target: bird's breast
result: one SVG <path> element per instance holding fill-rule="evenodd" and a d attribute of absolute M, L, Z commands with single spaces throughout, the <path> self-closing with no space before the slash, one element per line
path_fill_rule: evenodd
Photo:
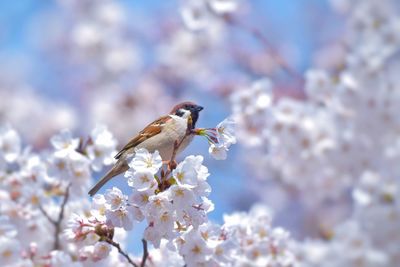
<path fill-rule="evenodd" d="M 185 137 L 185 139 L 180 146 L 178 150 L 178 153 L 185 149 L 189 145 L 193 138 L 193 135 L 186 136 L 187 126 L 187 119 L 182 118 L 177 116 L 171 116 L 172 120 L 165 125 L 160 133 L 152 137 L 138 145 L 137 148 L 146 148 L 149 152 L 159 151 L 160 155 L 164 161 L 170 160 L 173 152 L 174 146 L 175 141 L 179 142 Z"/>

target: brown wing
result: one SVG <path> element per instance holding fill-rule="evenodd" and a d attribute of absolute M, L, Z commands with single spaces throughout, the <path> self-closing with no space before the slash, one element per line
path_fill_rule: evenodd
<path fill-rule="evenodd" d="M 135 147 L 144 141 L 161 132 L 162 129 L 165 123 L 169 118 L 169 116 L 168 115 L 160 118 L 151 123 L 142 130 L 138 135 L 134 137 L 119 151 L 115 157 L 115 159 L 119 159 L 126 151 L 134 147 Z"/>

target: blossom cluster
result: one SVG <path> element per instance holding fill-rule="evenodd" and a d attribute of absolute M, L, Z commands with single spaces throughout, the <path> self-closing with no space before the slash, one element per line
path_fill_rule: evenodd
<path fill-rule="evenodd" d="M 399 236 L 393 226 L 398 223 L 399 208 L 396 202 L 398 192 L 399 170 L 397 162 L 400 160 L 398 142 L 400 91 L 396 89 L 400 84 L 397 74 L 399 68 L 398 53 L 400 49 L 398 10 L 395 1 L 333 1 L 348 14 L 348 34 L 345 39 L 346 49 L 338 68 L 328 69 L 317 68 L 308 70 L 305 75 L 304 97 L 300 99 L 276 97 L 276 86 L 271 77 L 256 81 L 251 85 L 234 93 L 231 98 L 234 116 L 238 124 L 238 138 L 254 155 L 250 163 L 259 178 L 276 182 L 284 189 L 287 198 L 300 200 L 301 209 L 297 213 L 306 218 L 301 230 L 303 236 L 313 237 L 308 241 L 298 244 L 306 266 L 386 266 L 396 266 L 400 259 L 394 248 L 400 242 Z M 266 183 L 267 187 L 257 186 L 258 192 L 264 195 L 271 183 Z"/>
<path fill-rule="evenodd" d="M 160 266 L 181 265 L 185 263 L 187 258 L 190 260 L 188 266 L 198 266 L 198 260 L 202 259 L 202 266 L 287 266 L 285 267 L 297 266 L 298 262 L 292 249 L 294 242 L 287 231 L 279 227 L 275 228 L 271 226 L 272 214 L 265 206 L 256 206 L 252 207 L 249 212 L 237 212 L 224 216 L 224 224 L 220 225 L 210 222 L 199 227 L 199 231 L 191 231 L 186 234 L 178 242 L 179 253 L 174 253 L 166 243 L 162 243 L 161 247 L 152 251 L 152 258 L 150 262 L 150 266 Z M 200 259 L 197 251 L 201 251 L 203 254 Z M 167 262 L 163 261 L 168 258 Z"/>
<path fill-rule="evenodd" d="M 111 246 L 118 246 L 113 239 L 114 229 L 132 230 L 135 224 L 145 221 L 146 228 L 143 234 L 143 242 L 150 242 L 158 251 L 154 259 L 150 251 L 149 264 L 156 264 L 159 253 L 166 249 L 178 256 L 160 260 L 167 266 L 176 261 L 192 266 L 238 266 L 256 261 L 256 265 L 273 264 L 279 266 L 292 266 L 295 262 L 294 254 L 288 249 L 289 233 L 280 228 L 272 229 L 270 214 L 259 206 L 248 214 L 240 213 L 225 217 L 225 224 L 221 226 L 209 222 L 207 214 L 214 209 L 214 205 L 208 197 L 212 189 L 207 182 L 208 170 L 203 164 L 203 156 L 188 156 L 174 167 L 170 163 L 165 167 L 157 150 L 153 154 L 142 148 L 136 150 L 134 155 L 129 161 L 129 168 L 124 175 L 132 192 L 126 196 L 117 186 L 106 190 L 105 194 L 96 194 L 93 199 L 90 215 L 78 215 L 70 219 L 66 235 L 79 249 L 79 259 L 97 261 L 104 259 L 109 255 Z M 206 136 L 212 146 L 219 145 L 224 151 L 236 141 L 233 128 L 234 122 L 228 118 L 212 130 L 198 129 L 194 133 Z M 133 262 L 132 258 L 126 257 L 127 262 Z M 209 153 L 213 154 L 215 150 L 211 149 Z M 258 218 L 253 222 L 254 217 Z"/>
<path fill-rule="evenodd" d="M 256 261 L 258 267 L 267 263 L 279 266 L 293 266 L 295 260 L 292 252 L 288 249 L 289 235 L 284 229 L 271 227 L 271 215 L 261 207 L 255 208 L 248 214 L 242 213 L 227 215 L 224 219 L 225 223 L 221 226 L 208 221 L 207 214 L 214 209 L 213 203 L 207 198 L 211 190 L 207 180 L 209 175 L 208 170 L 203 164 L 203 156 L 189 156 L 174 167 L 169 165 L 164 169 L 159 152 L 150 153 L 144 149 L 138 149 L 130 161 L 125 176 L 133 192 L 129 195 L 124 195 L 121 190 L 115 187 L 95 196 L 90 208 L 84 197 L 91 177 L 91 169 L 99 171 L 102 166 L 113 162 L 111 157 L 115 152 L 116 141 L 104 126 L 99 126 L 93 130 L 87 140 L 74 138 L 69 130 L 64 130 L 51 138 L 52 150 L 41 154 L 21 155 L 21 141 L 16 131 L 8 127 L 2 128 L 0 137 L 2 161 L 6 166 L 7 173 L 3 173 L 1 221 L 1 263 L 5 266 L 89 266 L 94 262 L 101 265 L 120 264 L 124 266 L 134 262 L 122 249 L 125 231 L 132 230 L 134 224 L 146 220 L 147 227 L 143 235 L 144 240 L 151 242 L 155 248 L 150 251 L 148 266 L 157 265 L 158 260 L 167 266 L 179 262 L 192 266 L 238 266 Z M 231 119 L 220 123 L 212 132 L 221 146 L 230 146 L 235 140 Z M 158 257 L 164 249 L 176 254 L 175 258 L 171 257 L 170 261 Z M 55 228 L 54 235 L 44 234 L 49 229 Z M 27 225 L 23 223 L 23 219 L 31 222 Z M 118 253 L 126 255 L 125 259 L 121 258 Z M 18 161 L 18 166 L 9 165 Z"/>
<path fill-rule="evenodd" d="M 189 156 L 172 171 L 171 176 L 167 176 L 159 170 L 162 166 L 162 161 L 157 151 L 152 154 L 144 149 L 139 149 L 130 163 L 130 168 L 125 174 L 128 184 L 132 189 L 131 195 L 125 195 L 117 188 L 108 189 L 104 195 L 100 194 L 95 195 L 92 206 L 92 214 L 95 219 L 91 219 L 92 232 L 79 227 L 85 223 L 76 223 L 79 230 L 73 230 L 72 239 L 78 241 L 84 237 L 83 241 L 90 238 L 85 235 L 96 232 L 100 239 L 115 227 L 122 228 L 127 231 L 132 230 L 133 224 L 146 219 L 147 228 L 144 233 L 144 239 L 152 243 L 155 247 L 159 247 L 161 240 L 175 241 L 188 232 L 195 231 L 208 220 L 206 214 L 213 209 L 213 204 L 207 197 L 211 190 L 206 180 L 209 175 L 207 168 L 202 163 L 204 159 L 200 156 Z M 97 228 L 103 229 L 98 233 Z M 78 222 L 84 219 L 78 218 Z M 202 255 L 201 250 L 197 254 Z"/>
<path fill-rule="evenodd" d="M 209 154 L 213 156 L 216 160 L 225 160 L 227 157 L 227 152 L 232 144 L 236 144 L 236 137 L 235 128 L 236 122 L 231 118 L 227 118 L 216 126 L 215 128 L 208 129 L 202 128 L 194 130 L 197 135 L 204 136 L 208 140 L 209 146 Z"/>
<path fill-rule="evenodd" d="M 72 136 L 71 132 L 64 130 L 51 138 L 52 148 L 41 153 L 36 153 L 29 147 L 23 147 L 20 135 L 10 126 L 2 125 L 0 129 L 0 218 L 1 222 L 0 231 L 1 235 L 0 246 L 0 265 L 5 266 L 74 266 L 74 252 L 66 243 L 62 233 L 66 225 L 66 219 L 74 212 L 88 212 L 89 202 L 86 196 L 92 177 L 92 169 L 99 170 L 103 165 L 111 163 L 110 159 L 115 151 L 116 141 L 107 129 L 101 126 L 95 128 L 86 141 L 81 140 Z"/>
<path fill-rule="evenodd" d="M 319 198 L 339 198 L 360 177 L 365 170 L 385 170 L 390 173 L 396 173 L 396 166 L 394 162 L 398 161 L 398 155 L 396 151 L 397 135 L 395 130 L 398 126 L 396 103 L 400 101 L 400 93 L 393 88 L 397 83 L 392 71 L 398 64 L 390 61 L 390 56 L 384 57 L 378 65 L 385 64 L 392 67 L 387 69 L 382 67 L 372 70 L 368 67 L 361 66 L 362 62 L 373 59 L 357 50 L 349 54 L 347 60 L 348 67 L 340 72 L 330 73 L 324 70 L 309 70 L 306 74 L 305 90 L 307 94 L 307 101 L 283 98 L 274 103 L 273 98 L 273 83 L 268 79 L 258 81 L 245 90 L 240 90 L 232 96 L 233 110 L 239 124 L 238 133 L 243 143 L 259 148 L 266 153 L 259 166 L 268 166 L 277 172 L 280 180 L 303 191 L 314 190 Z M 375 40 L 380 35 L 371 30 L 359 33 L 362 43 L 369 46 L 374 44 L 371 39 Z M 396 19 L 381 22 L 391 36 L 396 34 Z M 370 19 L 381 11 L 373 9 L 373 0 L 360 6 L 372 12 Z M 393 52 L 399 49 L 400 44 L 388 50 Z M 357 9 L 353 19 L 360 19 Z M 359 47 L 354 43 L 354 48 Z M 359 50 L 365 50 L 362 46 Z"/>
<path fill-rule="evenodd" d="M 207 221 L 199 225 L 189 224 L 186 220 L 171 222 L 167 213 L 162 210 L 163 215 L 159 218 L 152 217 L 152 221 L 144 234 L 145 238 L 155 238 L 155 234 L 148 235 L 148 228 L 153 227 L 151 231 L 164 232 L 166 228 L 172 231 L 169 236 L 164 235 L 162 240 L 157 239 L 155 248 L 149 250 L 149 258 L 146 266 L 179 266 L 183 265 L 192 266 L 277 266 L 288 267 L 297 266 L 298 262 L 293 248 L 294 242 L 287 231 L 280 227 L 272 228 L 272 213 L 263 206 L 254 206 L 248 213 L 239 212 L 224 216 L 224 224 L 220 225 Z M 87 260 L 90 256 L 92 260 L 98 260 L 107 257 L 112 241 L 114 228 L 111 226 L 115 224 L 130 230 L 132 223 L 128 218 L 123 225 L 120 218 L 115 221 L 115 215 L 111 215 L 111 221 L 107 223 L 107 210 L 123 199 L 123 195 L 118 189 L 114 188 L 106 193 L 105 197 L 97 195 L 92 205 L 97 208 L 99 202 L 104 216 L 101 220 L 78 217 L 72 218 L 67 232 L 70 239 L 81 245 L 82 256 L 81 260 Z M 140 208 L 131 211 L 132 220 L 143 220 L 144 216 L 139 212 Z M 96 209 L 92 209 L 92 216 L 102 217 Z M 107 204 L 110 194 L 114 204 Z M 150 196 L 147 206 L 153 200 Z M 168 224 L 175 224 L 173 228 Z M 89 250 L 93 254 L 88 254 Z"/>
<path fill-rule="evenodd" d="M 129 168 L 124 174 L 132 191 L 128 196 L 115 186 L 104 193 L 95 195 L 91 204 L 87 200 L 86 193 L 91 183 L 92 171 L 100 171 L 103 166 L 113 164 L 116 151 L 116 140 L 106 127 L 98 126 L 85 138 L 75 138 L 69 130 L 64 130 L 50 138 L 52 148 L 41 153 L 34 152 L 28 147 L 23 149 L 20 135 L 9 126 L 3 126 L 0 130 L 1 197 L 2 201 L 0 219 L 1 223 L 0 262 L 4 266 L 89 266 L 95 262 L 99 265 L 134 265 L 134 262 L 124 250 L 125 233 L 133 228 L 135 224 L 145 220 L 147 226 L 143 234 L 143 242 L 150 242 L 154 247 L 150 253 L 148 265 L 155 264 L 163 248 L 177 255 L 169 262 L 162 259 L 165 264 L 172 264 L 176 259 L 190 266 L 208 265 L 219 266 L 231 266 L 235 263 L 257 259 L 261 263 L 275 261 L 281 266 L 292 266 L 294 260 L 286 245 L 289 240 L 288 233 L 281 229 L 271 230 L 270 225 L 270 215 L 258 209 L 250 213 L 247 220 L 241 219 L 245 214 L 226 216 L 224 225 L 220 226 L 209 221 L 207 215 L 215 206 L 208 197 L 212 189 L 207 181 L 209 173 L 202 156 L 188 156 L 178 164 L 171 162 L 165 166 L 158 152 L 151 153 L 144 149 L 138 149 L 129 161 Z M 194 134 L 206 137 L 210 144 L 210 154 L 215 156 L 215 145 L 226 153 L 230 146 L 236 142 L 233 119 L 226 119 L 214 128 L 194 130 Z M 259 216 L 258 224 L 248 228 L 254 216 Z M 261 251 L 268 244 L 268 250 Z M 49 234 L 49 228 L 54 232 Z"/>

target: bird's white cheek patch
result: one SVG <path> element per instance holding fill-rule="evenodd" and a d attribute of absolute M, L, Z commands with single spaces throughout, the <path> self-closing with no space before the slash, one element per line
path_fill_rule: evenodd
<path fill-rule="evenodd" d="M 191 115 L 189 114 L 191 114 L 189 110 L 184 109 L 180 109 L 180 112 L 184 113 L 183 114 L 181 117 L 181 118 L 186 119 Z"/>

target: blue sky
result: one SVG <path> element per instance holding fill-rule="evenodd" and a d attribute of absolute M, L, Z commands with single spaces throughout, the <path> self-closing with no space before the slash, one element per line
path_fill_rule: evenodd
<path fill-rule="evenodd" d="M 313 14 L 310 14 L 310 7 L 320 12 L 329 13 L 329 6 L 326 0 L 263 0 L 249 1 L 253 7 L 258 20 L 268 19 L 268 28 L 277 29 L 273 34 L 279 33 L 278 35 L 271 36 L 271 40 L 278 39 L 293 45 L 295 45 L 301 49 L 303 55 L 299 63 L 299 67 L 303 68 L 310 63 L 307 57 L 313 48 L 312 39 L 313 32 L 311 27 Z M 8 52 L 8 53 L 15 52 L 22 53 L 25 57 L 34 52 L 28 40 L 29 23 L 41 12 L 46 9 L 50 8 L 55 4 L 51 1 L 23 0 L 16 1 L 0 1 L 0 45 L 1 53 Z M 120 0 L 137 13 L 151 16 L 158 12 L 164 12 L 169 10 L 176 11 L 178 1 L 172 0 L 168 1 L 162 0 Z"/>

